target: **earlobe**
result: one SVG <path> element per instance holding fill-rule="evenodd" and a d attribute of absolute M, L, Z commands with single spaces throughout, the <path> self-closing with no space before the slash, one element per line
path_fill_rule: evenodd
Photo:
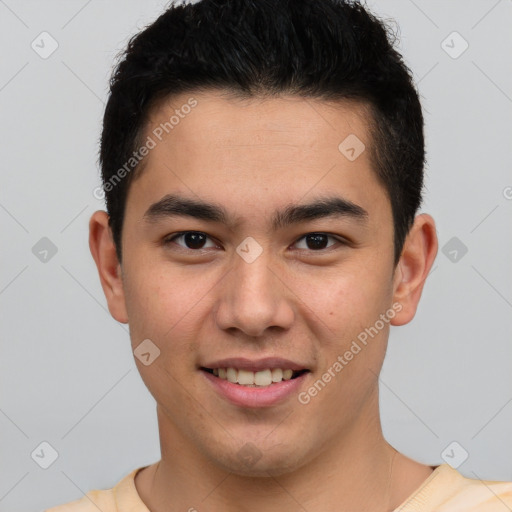
<path fill-rule="evenodd" d="M 391 325 L 402 325 L 411 321 L 416 312 L 426 278 L 427 278 L 436 256 L 438 248 L 438 244 L 435 223 L 432 217 L 426 213 L 417 216 L 405 241 L 400 259 L 395 270 L 393 303 L 399 303 L 402 307 L 400 311 L 391 321 Z"/>
<path fill-rule="evenodd" d="M 101 283 L 107 302 L 110 313 L 116 320 L 122 323 L 128 323 L 121 269 L 108 223 L 108 214 L 104 211 L 98 210 L 92 215 L 89 224 L 89 245 L 91 253 L 97 267 Z"/>

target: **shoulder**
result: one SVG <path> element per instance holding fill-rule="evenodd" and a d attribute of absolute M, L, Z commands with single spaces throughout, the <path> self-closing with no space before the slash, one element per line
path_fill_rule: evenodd
<path fill-rule="evenodd" d="M 437 467 L 421 488 L 405 503 L 399 508 L 400 512 L 432 511 L 439 512 L 503 512 L 507 510 L 512 510 L 512 482 L 506 482 L 487 480 L 466 477 L 447 464 Z"/>
<path fill-rule="evenodd" d="M 131 510 L 139 512 L 146 512 L 147 510 L 139 497 L 134 483 L 135 475 L 141 468 L 137 468 L 132 471 L 121 479 L 114 487 L 109 489 L 91 490 L 81 498 L 71 502 L 59 505 L 46 510 L 43 512 L 98 512 L 99 509 L 103 512 L 123 512 L 129 506 Z"/>
<path fill-rule="evenodd" d="M 439 512 L 446 512 L 459 509 L 469 512 L 502 512 L 505 510 L 512 510 L 512 482 L 506 482 L 487 480 L 483 480 L 476 478 L 468 478 L 459 474 L 460 478 L 458 484 L 454 489 L 453 495 L 447 499 L 446 503 L 439 507 Z"/>
<path fill-rule="evenodd" d="M 106 490 L 94 490 L 89 492 L 80 499 L 64 504 L 62 504 L 46 510 L 43 512 L 97 512 L 98 509 L 104 512 L 117 512 L 115 506 L 115 502 L 113 494 L 113 489 Z"/>

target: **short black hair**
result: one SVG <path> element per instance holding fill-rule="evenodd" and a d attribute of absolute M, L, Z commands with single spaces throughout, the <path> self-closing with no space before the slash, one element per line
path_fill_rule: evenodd
<path fill-rule="evenodd" d="M 109 223 L 120 263 L 122 258 L 121 239 L 127 193 L 131 182 L 144 166 L 132 157 L 141 144 L 149 112 L 158 102 L 184 92 L 220 90 L 247 98 L 283 95 L 338 101 L 356 101 L 368 108 L 371 139 L 370 154 L 373 168 L 388 194 L 393 214 L 395 265 L 399 259 L 406 238 L 422 200 L 423 172 L 425 157 L 422 110 L 410 71 L 395 48 L 396 36 L 387 24 L 371 13 L 359 2 L 340 0 L 201 0 L 196 3 L 171 4 L 156 20 L 130 39 L 112 73 L 109 98 L 105 109 L 99 155 Z"/>

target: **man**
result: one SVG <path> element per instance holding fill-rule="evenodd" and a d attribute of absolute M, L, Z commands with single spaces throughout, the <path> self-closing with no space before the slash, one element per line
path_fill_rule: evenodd
<path fill-rule="evenodd" d="M 512 483 L 470 481 L 448 465 L 429 467 L 400 454 L 383 437 L 379 416 L 378 377 L 384 359 L 390 326 L 407 324 L 414 317 L 423 286 L 437 252 L 435 222 L 428 214 L 417 215 L 423 184 L 424 144 L 421 106 L 408 69 L 386 36 L 386 28 L 360 5 L 339 0 L 203 0 L 193 5 L 173 6 L 131 41 L 113 76 L 104 122 L 100 153 L 107 210 L 95 212 L 90 221 L 90 246 L 112 317 L 128 325 L 137 368 L 156 401 L 162 460 L 126 474 L 114 489 L 92 491 L 79 501 L 51 509 L 55 512 L 90 511 L 326 512 L 333 511 L 503 511 L 512 506 Z"/>

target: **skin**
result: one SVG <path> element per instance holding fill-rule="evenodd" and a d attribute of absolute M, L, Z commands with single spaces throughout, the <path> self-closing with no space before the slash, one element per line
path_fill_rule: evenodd
<path fill-rule="evenodd" d="M 386 353 L 389 323 L 305 406 L 295 396 L 273 407 L 251 408 L 236 406 L 217 394 L 198 367 L 202 363 L 225 357 L 259 358 L 269 356 L 289 358 L 311 369 L 300 391 L 306 391 L 350 346 L 356 337 L 396 303 L 402 307 L 389 324 L 404 325 L 414 317 L 424 284 L 438 250 L 434 220 L 427 214 L 418 215 L 408 236 L 398 266 L 394 266 L 392 213 L 388 197 L 372 169 L 366 109 L 358 103 L 336 103 L 291 97 L 239 100 L 217 90 L 175 96 L 151 112 L 146 135 L 194 96 L 198 103 L 147 155 L 143 173 L 129 186 L 122 238 L 123 264 L 119 264 L 104 210 L 95 212 L 90 220 L 90 246 L 112 317 L 130 326 L 132 350 L 148 337 L 162 351 L 148 367 L 134 358 L 143 380 L 156 401 L 162 459 L 138 473 L 135 482 L 142 500 L 152 512 L 168 510 L 288 512 L 350 510 L 385 511 L 400 506 L 434 470 L 399 454 L 384 440 L 379 417 L 378 376 Z M 272 231 L 269 221 L 274 211 L 286 206 L 336 194 L 364 208 L 369 215 L 365 221 L 347 217 L 320 218 Z M 142 218 L 149 206 L 170 193 L 221 204 L 240 221 L 232 226 L 184 217 L 164 218 L 152 224 Z M 337 148 L 350 133 L 365 142 L 366 150 L 351 162 Z M 163 240 L 175 233 L 189 230 L 208 234 L 203 251 L 188 245 L 183 237 L 165 245 Z M 256 260 L 247 264 L 235 250 L 250 235 L 264 250 Z M 249 467 L 238 458 L 238 451 L 250 441 L 262 457 Z M 304 236 L 313 232 L 330 234 L 321 249 L 307 243 Z"/>

